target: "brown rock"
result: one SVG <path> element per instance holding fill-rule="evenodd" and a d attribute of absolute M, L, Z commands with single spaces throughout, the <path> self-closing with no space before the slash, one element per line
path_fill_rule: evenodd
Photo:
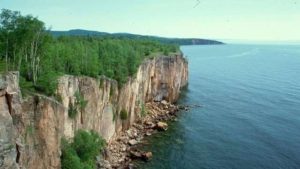
<path fill-rule="evenodd" d="M 63 76 L 58 79 L 58 87 L 56 93 L 60 98 L 59 102 L 55 99 L 40 95 L 21 99 L 18 83 L 18 73 L 15 72 L 2 79 L 0 86 L 1 90 L 0 95 L 0 114 L 2 115 L 0 121 L 1 134 L 0 139 L 0 147 L 7 147 L 13 149 L 8 153 L 0 151 L 1 156 L 11 161 L 3 166 L 2 157 L 0 159 L 0 168 L 10 168 L 15 165 L 17 153 L 14 138 L 19 137 L 27 143 L 24 147 L 18 142 L 18 146 L 23 149 L 18 160 L 22 168 L 38 169 L 40 168 L 55 169 L 60 167 L 60 150 L 61 144 L 60 139 L 64 137 L 71 139 L 78 129 L 94 130 L 110 143 L 120 132 L 129 128 L 139 116 L 133 109 L 138 106 L 138 101 L 144 102 L 148 100 L 153 100 L 158 96 L 161 102 L 163 98 L 170 102 L 174 102 L 178 98 L 180 89 L 187 84 L 188 74 L 188 64 L 180 53 L 173 57 L 157 57 L 148 60 L 139 67 L 136 78 L 132 78 L 120 90 L 116 81 L 102 76 L 100 81 L 91 77 L 81 76 L 79 77 L 67 75 Z M 68 110 L 70 105 L 76 101 L 75 92 L 79 92 L 87 103 L 81 115 L 80 112 L 74 119 L 68 118 Z M 119 142 L 115 142 L 113 146 L 108 148 L 111 152 L 111 157 L 109 160 L 113 166 L 117 165 L 118 157 L 122 149 L 120 143 L 128 144 L 130 137 L 123 135 L 124 139 Z M 114 108 L 126 108 L 130 118 L 121 122 L 116 115 Z M 164 103 L 156 103 L 151 106 L 154 113 L 150 121 L 163 114 L 163 110 L 158 106 Z M 11 105 L 7 105 L 8 102 L 4 96 L 7 92 L 12 96 Z M 131 133 L 134 138 L 139 132 Z M 156 126 L 156 121 L 152 123 Z M 13 135 L 18 133 L 18 137 Z M 14 129 L 19 132 L 13 132 Z"/>
<path fill-rule="evenodd" d="M 164 105 L 168 105 L 168 102 L 166 100 L 162 100 L 161 103 Z"/>
<path fill-rule="evenodd" d="M 152 135 L 151 132 L 147 131 L 145 135 L 147 136 L 151 136 Z"/>
<path fill-rule="evenodd" d="M 142 153 L 137 151 L 130 151 L 130 155 L 133 159 L 142 158 Z"/>
<path fill-rule="evenodd" d="M 150 129 L 155 127 L 155 124 L 153 122 L 149 121 L 148 120 L 145 124 L 148 126 L 146 128 Z"/>
<path fill-rule="evenodd" d="M 138 143 L 137 140 L 133 139 L 131 141 L 130 139 L 128 143 L 130 143 L 128 144 L 132 146 L 137 144 Z"/>
<path fill-rule="evenodd" d="M 168 124 L 164 122 L 158 122 L 156 126 L 157 129 L 161 131 L 166 131 L 168 127 Z"/>
<path fill-rule="evenodd" d="M 153 155 L 152 152 L 146 152 L 142 154 L 142 156 L 143 160 L 148 161 L 152 158 Z"/>

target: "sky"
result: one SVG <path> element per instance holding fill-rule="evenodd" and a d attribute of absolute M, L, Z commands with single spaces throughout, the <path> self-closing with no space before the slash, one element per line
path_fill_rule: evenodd
<path fill-rule="evenodd" d="M 113 33 L 118 32 L 124 32 L 147 35 L 154 35 L 168 37 L 202 38 L 232 40 L 269 41 L 300 41 L 300 0 L 0 0 L 0 8 L 5 8 L 19 11 L 23 14 L 30 14 L 45 22 L 47 27 L 53 30 L 86 29 Z"/>

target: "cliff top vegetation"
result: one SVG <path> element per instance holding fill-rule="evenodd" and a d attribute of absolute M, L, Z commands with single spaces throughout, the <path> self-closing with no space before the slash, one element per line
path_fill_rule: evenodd
<path fill-rule="evenodd" d="M 103 37 L 95 36 L 53 36 L 46 28 L 44 23 L 37 18 L 30 15 L 23 16 L 20 12 L 6 9 L 2 9 L 0 16 L 0 71 L 19 71 L 21 76 L 20 84 L 22 89 L 34 92 L 41 92 L 49 95 L 53 95 L 57 84 L 57 78 L 63 74 L 78 75 L 84 75 L 92 77 L 96 77 L 103 75 L 118 81 L 120 85 L 124 84 L 129 76 L 134 76 L 138 67 L 145 58 L 151 58 L 160 55 L 168 55 L 179 51 L 179 46 L 174 44 L 164 44 L 157 41 L 142 38 L 138 39 L 114 37 L 112 36 Z"/>

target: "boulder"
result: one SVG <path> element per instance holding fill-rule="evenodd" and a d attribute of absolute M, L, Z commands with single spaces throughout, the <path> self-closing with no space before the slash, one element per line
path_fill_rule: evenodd
<path fill-rule="evenodd" d="M 145 123 L 147 127 L 146 128 L 150 129 L 155 127 L 155 124 L 154 123 L 150 121 L 146 121 Z"/>
<path fill-rule="evenodd" d="M 166 100 L 162 100 L 161 103 L 164 105 L 168 105 L 168 102 Z"/>
<path fill-rule="evenodd" d="M 152 157 L 153 156 L 152 152 L 146 152 L 142 154 L 142 159 L 146 161 L 149 161 Z"/>
<path fill-rule="evenodd" d="M 163 98 L 163 95 L 160 91 L 154 98 L 155 103 L 156 102 L 160 102 Z"/>
<path fill-rule="evenodd" d="M 151 136 L 152 135 L 151 132 L 147 131 L 145 135 L 147 136 Z"/>
<path fill-rule="evenodd" d="M 152 152 L 142 152 L 138 150 L 134 150 L 136 151 L 130 151 L 130 155 L 132 159 L 138 159 L 146 161 L 149 161 L 152 157 L 153 156 Z"/>
<path fill-rule="evenodd" d="M 96 164 L 97 162 L 97 168 L 100 169 L 112 169 L 111 164 L 110 165 L 109 161 L 105 160 L 102 158 L 98 156 L 97 156 L 96 160 L 97 158 Z"/>
<path fill-rule="evenodd" d="M 168 127 L 168 124 L 164 122 L 158 122 L 156 126 L 157 129 L 161 131 L 166 131 Z"/>
<path fill-rule="evenodd" d="M 134 165 L 132 163 L 128 164 L 128 167 L 126 168 L 130 169 L 134 169 Z"/>
<path fill-rule="evenodd" d="M 137 144 L 138 143 L 137 140 L 133 139 L 131 139 L 130 141 L 129 139 L 129 143 L 128 141 L 129 145 L 131 145 L 132 146 Z"/>
<path fill-rule="evenodd" d="M 142 158 L 142 153 L 138 151 L 130 151 L 130 155 L 133 159 Z"/>

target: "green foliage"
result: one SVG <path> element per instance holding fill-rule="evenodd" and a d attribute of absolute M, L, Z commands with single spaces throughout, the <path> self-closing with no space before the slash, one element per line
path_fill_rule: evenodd
<path fill-rule="evenodd" d="M 31 124 L 27 126 L 26 129 L 26 134 L 33 135 L 34 134 L 34 130 L 35 130 L 33 125 Z"/>
<path fill-rule="evenodd" d="M 104 79 L 100 78 L 99 85 L 99 89 L 103 88 L 104 83 Z"/>
<path fill-rule="evenodd" d="M 81 95 L 79 91 L 76 91 L 75 94 L 76 101 L 75 102 L 76 106 L 80 106 L 79 107 L 82 112 L 83 110 L 86 106 L 88 102 L 85 100 L 84 99 L 82 95 Z"/>
<path fill-rule="evenodd" d="M 147 112 L 146 108 L 143 102 L 141 105 L 141 116 L 144 117 L 146 116 Z"/>
<path fill-rule="evenodd" d="M 29 93 L 31 92 L 35 92 L 35 89 L 33 84 L 32 81 L 28 81 L 23 77 L 21 76 L 19 81 L 22 94 L 23 94 L 23 96 L 27 94 L 29 91 Z"/>
<path fill-rule="evenodd" d="M 47 72 L 46 72 L 38 79 L 36 84 L 35 87 L 36 90 L 45 93 L 47 95 L 54 95 L 57 88 L 58 82 L 58 80 L 59 74 L 55 72 L 51 71 Z"/>
<path fill-rule="evenodd" d="M 168 50 L 164 49 L 163 54 L 167 56 L 169 54 Z"/>
<path fill-rule="evenodd" d="M 54 96 L 57 101 L 61 103 L 62 103 L 63 99 L 61 95 L 59 94 L 55 94 Z"/>
<path fill-rule="evenodd" d="M 69 103 L 68 116 L 73 119 L 76 117 L 76 116 L 78 112 L 77 109 L 76 105 L 75 107 L 71 102 Z"/>
<path fill-rule="evenodd" d="M 127 111 L 123 109 L 122 111 L 121 109 L 120 116 L 121 120 L 126 120 L 128 117 L 128 112 Z"/>
<path fill-rule="evenodd" d="M 14 144 L 10 144 L 8 148 L 10 150 L 16 147 L 15 146 Z"/>
<path fill-rule="evenodd" d="M 93 131 L 89 132 L 82 130 L 78 130 L 76 133 L 72 143 L 70 143 L 64 139 L 62 139 L 62 152 L 61 161 L 62 169 L 92 169 L 96 168 L 95 163 L 96 156 L 102 151 L 105 145 L 105 141 L 98 134 L 94 132 Z"/>
<path fill-rule="evenodd" d="M 122 39 L 127 39 L 138 40 L 142 39 L 160 42 L 161 43 L 167 44 L 186 45 L 204 45 L 219 44 L 223 44 L 223 43 L 218 41 L 205 39 L 189 38 L 167 38 L 154 36 L 144 35 L 140 35 L 124 33 L 116 33 L 110 34 L 103 32 L 92 31 L 86 30 L 76 29 L 72 29 L 74 30 L 64 31 L 51 31 L 51 33 L 55 36 L 60 36 L 64 35 L 73 36 L 91 36 L 104 37 L 108 37 Z"/>
<path fill-rule="evenodd" d="M 75 135 L 73 144 L 72 145 L 72 146 L 76 151 L 78 155 L 82 161 L 88 161 L 94 158 L 99 154 L 100 150 L 104 147 L 105 143 L 105 141 L 101 138 L 100 138 L 98 134 L 92 131 L 91 132 L 87 132 L 83 130 L 79 130 Z"/>
<path fill-rule="evenodd" d="M 116 120 L 117 114 L 115 111 L 112 111 L 113 115 L 113 122 Z"/>
<path fill-rule="evenodd" d="M 6 71 L 6 66 L 5 61 L 0 59 L 0 73 L 2 73 Z"/>
<path fill-rule="evenodd" d="M 74 104 L 70 102 L 69 105 L 68 116 L 73 119 L 75 118 L 79 110 L 82 112 L 86 106 L 88 102 L 85 100 L 84 99 L 82 95 L 81 95 L 79 91 L 76 91 L 74 95 L 75 95 L 75 102 Z"/>
<path fill-rule="evenodd" d="M 76 152 L 68 142 L 64 139 L 62 139 L 62 147 L 61 164 L 62 165 L 61 168 L 64 169 L 83 169 L 83 166 Z"/>
<path fill-rule="evenodd" d="M 114 95 L 114 89 L 112 85 L 110 88 L 110 97 Z"/>
<path fill-rule="evenodd" d="M 20 75 L 25 79 L 23 85 L 31 90 L 33 88 L 38 91 L 53 96 L 57 85 L 57 79 L 59 75 L 63 74 L 80 75 L 84 75 L 92 77 L 97 77 L 101 75 L 117 80 L 120 87 L 127 82 L 129 76 L 133 76 L 136 74 L 138 67 L 145 58 L 151 58 L 158 55 L 167 54 L 180 50 L 177 45 L 167 44 L 163 44 L 150 38 L 139 38 L 113 37 L 107 36 L 103 37 L 83 36 L 66 36 L 52 37 L 45 28 L 44 23 L 36 18 L 29 15 L 23 16 L 19 12 L 3 9 L 0 15 L 0 71 L 9 70 L 16 70 L 20 71 Z"/>
<path fill-rule="evenodd" d="M 39 62 L 42 58 L 43 53 L 47 38 L 47 33 L 45 29 L 44 23 L 36 18 L 30 15 L 22 16 L 19 12 L 6 9 L 2 9 L 0 16 L 0 59 L 5 60 L 6 66 L 6 70 L 22 70 L 22 75 L 26 76 L 26 79 L 32 81 L 35 86 L 40 66 Z"/>

